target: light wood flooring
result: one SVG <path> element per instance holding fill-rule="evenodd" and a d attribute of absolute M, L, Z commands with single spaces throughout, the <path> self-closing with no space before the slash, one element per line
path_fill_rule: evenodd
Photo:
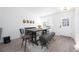
<path fill-rule="evenodd" d="M 41 46 L 35 46 L 37 45 L 31 46 L 33 45 L 27 45 L 30 46 L 30 50 L 29 48 L 26 48 L 26 52 L 75 52 L 76 51 L 74 47 L 75 43 L 74 39 L 70 38 L 72 37 L 60 36 L 55 36 L 53 41 L 52 39 L 49 45 L 47 50 L 46 48 L 41 49 Z M 24 48 L 22 47 L 21 49 L 21 43 L 22 39 L 14 39 L 16 40 L 11 40 L 11 42 L 7 44 L 0 43 L 0 52 L 24 52 Z"/>

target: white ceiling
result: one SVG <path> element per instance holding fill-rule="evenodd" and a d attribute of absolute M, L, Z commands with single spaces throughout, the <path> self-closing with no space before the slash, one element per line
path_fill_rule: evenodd
<path fill-rule="evenodd" d="M 25 7 L 24 9 L 32 15 L 37 16 L 44 16 L 49 14 L 53 14 L 54 13 L 59 12 L 59 7 Z"/>

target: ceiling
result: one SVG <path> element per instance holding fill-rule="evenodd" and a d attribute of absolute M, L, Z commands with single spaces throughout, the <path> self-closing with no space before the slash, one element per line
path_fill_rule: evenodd
<path fill-rule="evenodd" d="M 24 9 L 32 15 L 37 16 L 45 16 L 46 15 L 55 13 L 60 11 L 59 8 L 60 7 L 25 7 Z"/>

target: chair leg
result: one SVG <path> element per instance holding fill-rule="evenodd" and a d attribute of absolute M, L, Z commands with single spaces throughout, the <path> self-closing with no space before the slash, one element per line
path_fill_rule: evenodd
<path fill-rule="evenodd" d="M 48 49 L 48 46 L 45 47 Z"/>
<path fill-rule="evenodd" d="M 33 44 L 31 45 L 34 46 L 34 44 L 32 40 L 29 41 Z"/>
<path fill-rule="evenodd" d="M 21 47 L 22 48 L 24 40 L 23 38 L 22 42 Z"/>
<path fill-rule="evenodd" d="M 25 53 L 26 51 L 26 46 L 27 40 L 25 40 L 24 51 Z"/>
<path fill-rule="evenodd" d="M 41 49 L 43 49 L 43 46 L 41 46 Z"/>
<path fill-rule="evenodd" d="M 54 37 L 51 39 L 55 41 L 55 38 Z"/>

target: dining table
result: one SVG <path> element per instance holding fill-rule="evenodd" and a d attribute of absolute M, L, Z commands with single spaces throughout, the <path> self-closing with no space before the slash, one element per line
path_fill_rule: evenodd
<path fill-rule="evenodd" d="M 48 31 L 47 30 L 46 28 L 26 28 L 26 32 L 27 31 L 31 33 L 32 33 L 32 42 L 36 44 L 37 46 L 38 44 L 37 35 L 37 31 L 39 33 L 41 30 L 42 32 L 41 36 L 42 35 L 44 34 Z"/>

